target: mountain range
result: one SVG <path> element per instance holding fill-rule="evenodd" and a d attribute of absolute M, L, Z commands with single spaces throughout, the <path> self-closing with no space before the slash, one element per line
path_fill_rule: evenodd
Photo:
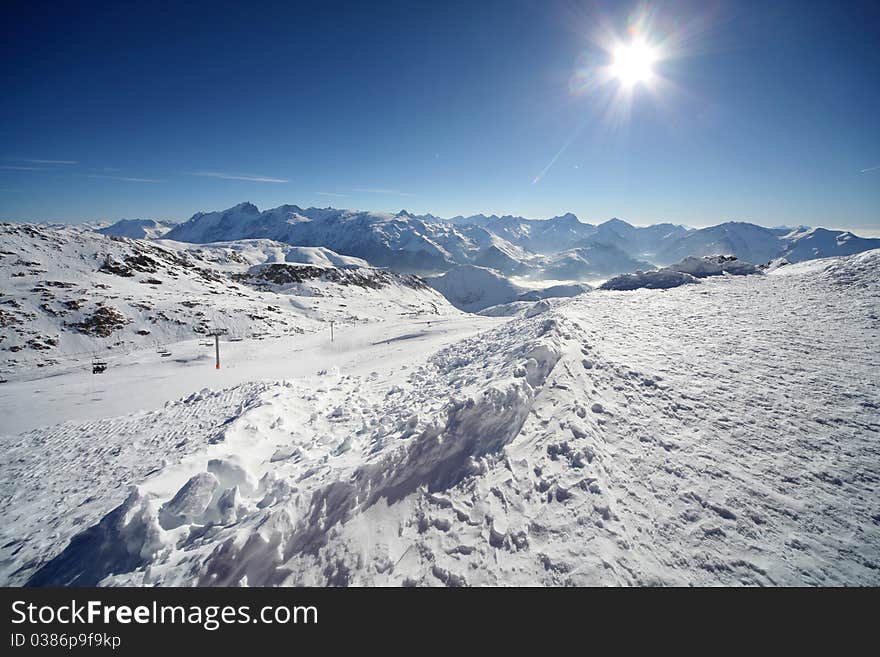
<path fill-rule="evenodd" d="M 571 212 L 545 220 L 483 214 L 442 219 L 430 214 L 416 215 L 405 210 L 390 213 L 284 205 L 264 211 L 247 202 L 222 211 L 200 212 L 161 235 L 164 239 L 195 243 L 227 242 L 244 239 L 266 239 L 297 246 L 327 248 L 339 254 L 361 258 L 373 265 L 407 273 L 436 276 L 463 264 L 493 269 L 507 276 L 520 276 L 532 279 L 577 280 L 608 276 L 677 262 L 688 256 L 732 255 L 756 264 L 783 257 L 792 262 L 822 257 L 846 255 L 880 247 L 880 239 L 862 238 L 847 231 L 803 227 L 767 228 L 750 223 L 733 221 L 697 230 L 668 222 L 640 228 L 617 218 L 596 225 L 582 222 Z M 131 233 L 131 225 L 121 223 L 102 229 L 107 234 Z"/>

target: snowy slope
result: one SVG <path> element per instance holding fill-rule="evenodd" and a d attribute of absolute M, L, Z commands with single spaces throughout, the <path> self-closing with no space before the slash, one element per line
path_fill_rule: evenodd
<path fill-rule="evenodd" d="M 150 413 L 44 428 L 5 438 L 0 465 L 3 572 L 7 583 L 137 585 L 766 585 L 878 585 L 880 445 L 878 437 L 880 250 L 844 258 L 790 265 L 763 276 L 716 276 L 670 290 L 591 293 L 548 305 L 447 345 L 431 355 L 417 346 L 425 319 L 384 338 L 365 342 L 320 376 L 198 393 Z M 504 321 L 468 315 L 468 322 Z"/>
<path fill-rule="evenodd" d="M 351 269 L 363 262 L 320 249 L 299 249 L 271 242 L 211 245 L 183 245 L 163 240 L 155 242 L 103 236 L 92 231 L 5 223 L 0 228 L 0 376 L 22 375 L 25 370 L 122 355 L 133 349 L 170 344 L 199 337 L 214 326 L 226 329 L 231 337 L 296 334 L 322 329 L 330 319 L 340 323 L 387 320 L 405 314 L 455 314 L 455 310 L 440 296 L 415 278 L 365 267 Z M 297 269 L 298 285 L 285 287 L 281 294 L 250 267 L 281 260 L 280 266 Z M 314 264 L 297 264 L 302 259 Z"/>
<path fill-rule="evenodd" d="M 859 237 L 847 231 L 800 227 L 791 230 L 786 228 L 770 229 L 742 222 L 729 222 L 720 225 L 693 231 L 662 246 L 656 254 L 655 261 L 659 264 L 668 264 L 679 261 L 689 256 L 734 255 L 746 261 L 757 264 L 765 263 L 775 258 L 784 257 L 790 262 L 837 256 L 843 256 L 880 248 L 880 239 Z"/>
<path fill-rule="evenodd" d="M 880 238 L 861 238 L 848 231 L 830 230 L 819 228 L 813 228 L 792 233 L 783 238 L 787 243 L 782 254 L 789 262 L 796 262 L 818 258 L 849 255 L 875 249 L 880 248 Z"/>
<path fill-rule="evenodd" d="M 344 256 L 324 247 L 300 247 L 266 239 L 251 239 L 226 242 L 214 242 L 207 245 L 194 245 L 184 242 L 163 239 L 155 241 L 158 245 L 188 252 L 201 259 L 207 260 L 216 266 L 248 264 L 277 263 L 285 262 L 307 264 L 324 267 L 337 267 L 346 268 L 371 266 L 365 260 L 349 256 Z"/>
<path fill-rule="evenodd" d="M 161 237 L 176 225 L 169 222 L 163 222 L 150 219 L 135 219 L 127 220 L 123 219 L 109 226 L 98 229 L 95 231 L 104 235 L 137 239 L 155 239 Z"/>

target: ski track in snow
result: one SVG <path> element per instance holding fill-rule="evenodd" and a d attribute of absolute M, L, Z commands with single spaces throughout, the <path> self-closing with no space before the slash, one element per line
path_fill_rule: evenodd
<path fill-rule="evenodd" d="M 379 341 L 405 350 L 421 326 L 365 344 L 358 368 L 330 368 L 320 376 L 275 383 L 249 383 L 120 418 L 59 425 L 8 438 L 2 464 L 3 578 L 7 584 L 202 585 L 880 585 L 880 356 L 880 250 L 844 259 L 803 263 L 762 276 L 719 277 L 667 291 L 591 292 L 446 346 L 428 358 L 420 348 L 388 365 L 368 356 Z"/>

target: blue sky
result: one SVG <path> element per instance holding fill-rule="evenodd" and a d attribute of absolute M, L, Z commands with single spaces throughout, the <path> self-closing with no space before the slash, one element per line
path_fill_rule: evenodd
<path fill-rule="evenodd" d="M 184 219 L 197 211 L 221 209 L 248 199 L 265 208 L 283 203 L 432 213 L 443 216 L 481 212 L 546 217 L 570 211 L 593 223 L 615 216 L 640 224 L 671 221 L 698 226 L 734 219 L 769 225 L 805 223 L 880 233 L 880 9 L 876 2 L 440 2 L 232 4 L 156 3 L 8 3 L 0 43 L 5 92 L 0 103 L 0 219 L 79 221 L 141 217 Z M 609 37 L 625 43 L 635 34 L 655 47 L 654 81 L 623 91 L 618 80 L 599 80 L 609 61 Z"/>

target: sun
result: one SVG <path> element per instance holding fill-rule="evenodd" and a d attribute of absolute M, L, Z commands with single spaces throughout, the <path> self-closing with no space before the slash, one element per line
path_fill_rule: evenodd
<path fill-rule="evenodd" d="M 619 81 L 624 87 L 632 87 L 638 83 L 648 83 L 654 75 L 653 65 L 657 59 L 654 49 L 642 40 L 635 40 L 627 44 L 621 44 L 614 49 L 612 56 L 611 72 L 613 77 Z"/>

